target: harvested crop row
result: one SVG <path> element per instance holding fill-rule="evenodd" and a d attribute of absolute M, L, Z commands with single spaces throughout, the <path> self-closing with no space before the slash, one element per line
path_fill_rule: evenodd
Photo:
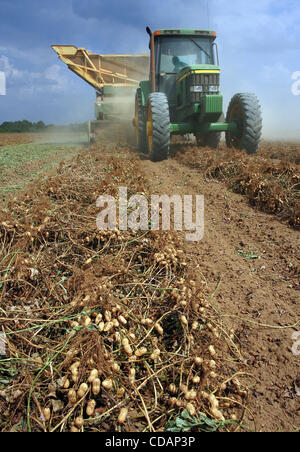
<path fill-rule="evenodd" d="M 274 160 L 270 157 L 267 157 L 267 149 L 263 146 L 261 151 L 262 155 L 249 156 L 239 151 L 223 147 L 219 150 L 214 150 L 206 148 L 200 149 L 194 146 L 188 146 L 184 145 L 185 152 L 182 152 L 183 146 L 180 144 L 176 144 L 173 151 L 178 160 L 189 166 L 204 172 L 206 177 L 224 181 L 230 189 L 245 196 L 249 200 L 252 205 L 266 213 L 274 214 L 296 229 L 300 229 L 300 169 L 299 165 L 289 163 L 289 160 Z"/>
<path fill-rule="evenodd" d="M 259 156 L 270 159 L 281 160 L 289 162 L 293 164 L 300 164 L 300 144 L 291 144 L 282 142 L 262 142 L 259 151 Z"/>
<path fill-rule="evenodd" d="M 147 193 L 147 186 L 139 169 L 139 163 L 126 149 L 118 150 L 119 158 L 105 156 L 113 150 L 95 147 L 80 154 L 72 162 L 61 164 L 57 174 L 8 204 L 0 213 L 0 328 L 5 339 L 5 352 L 0 360 L 1 373 L 0 392 L 0 428 L 5 431 L 160 431 L 169 428 L 177 432 L 184 421 L 195 428 L 237 429 L 246 409 L 247 390 L 242 384 L 242 358 L 234 341 L 234 331 L 227 331 L 211 307 L 205 283 L 194 269 L 188 269 L 184 244 L 176 232 L 100 231 L 96 229 L 96 199 L 101 194 L 117 195 L 118 186 L 127 186 L 130 193 Z"/>

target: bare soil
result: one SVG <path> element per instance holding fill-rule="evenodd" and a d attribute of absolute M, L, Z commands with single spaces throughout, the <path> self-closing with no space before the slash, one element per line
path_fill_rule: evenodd
<path fill-rule="evenodd" d="M 10 145 L 23 144 L 30 143 L 34 141 L 34 136 L 33 134 L 25 133 L 0 133 L 0 146 L 6 146 Z"/>

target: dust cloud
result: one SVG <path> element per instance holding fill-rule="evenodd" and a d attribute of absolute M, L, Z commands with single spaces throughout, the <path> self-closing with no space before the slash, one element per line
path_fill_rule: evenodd
<path fill-rule="evenodd" d="M 104 96 L 103 102 L 104 106 L 104 119 L 94 124 L 96 137 L 96 142 L 101 142 L 105 144 L 117 145 L 122 144 L 130 146 L 135 146 L 135 129 L 133 124 L 133 120 L 135 115 L 135 89 L 133 89 L 131 94 L 121 95 L 118 94 L 114 95 Z"/>
<path fill-rule="evenodd" d="M 46 131 L 34 135 L 34 142 L 37 144 L 65 145 L 84 146 L 87 142 L 87 131 L 88 127 L 86 122 L 86 124 L 71 125 L 65 126 L 48 126 Z"/>

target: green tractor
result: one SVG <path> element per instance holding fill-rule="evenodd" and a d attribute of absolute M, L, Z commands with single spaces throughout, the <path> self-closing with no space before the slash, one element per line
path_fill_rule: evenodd
<path fill-rule="evenodd" d="M 147 32 L 150 37 L 150 80 L 140 82 L 136 92 L 135 101 L 135 116 L 134 121 L 137 146 L 139 152 L 147 153 L 152 161 L 161 161 L 168 158 L 171 135 L 182 135 L 193 134 L 196 138 L 198 146 L 208 146 L 212 148 L 217 148 L 220 142 L 222 132 L 226 132 L 226 142 L 228 147 L 234 147 L 238 149 L 245 149 L 248 154 L 253 154 L 257 151 L 261 136 L 262 126 L 261 109 L 257 98 L 253 93 L 237 94 L 231 99 L 225 120 L 223 112 L 223 97 L 220 91 L 220 70 L 217 46 L 215 42 L 216 32 L 191 29 L 166 29 L 153 32 L 147 27 Z"/>

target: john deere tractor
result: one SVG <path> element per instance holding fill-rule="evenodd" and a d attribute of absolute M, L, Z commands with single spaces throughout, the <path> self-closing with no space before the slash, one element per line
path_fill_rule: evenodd
<path fill-rule="evenodd" d="M 138 151 L 147 153 L 152 161 L 161 161 L 168 158 L 171 135 L 180 135 L 195 134 L 198 146 L 208 146 L 212 148 L 217 148 L 220 142 L 222 132 L 226 132 L 226 140 L 227 146 L 245 150 L 249 154 L 254 154 L 257 150 L 261 136 L 262 126 L 261 109 L 257 98 L 253 93 L 237 94 L 231 99 L 225 120 L 223 112 L 223 97 L 220 91 L 220 71 L 217 47 L 215 42 L 216 38 L 216 32 L 191 29 L 165 29 L 153 32 L 147 27 L 147 32 L 150 37 L 150 80 L 140 82 L 136 92 L 135 103 L 135 116 L 134 120 Z"/>

